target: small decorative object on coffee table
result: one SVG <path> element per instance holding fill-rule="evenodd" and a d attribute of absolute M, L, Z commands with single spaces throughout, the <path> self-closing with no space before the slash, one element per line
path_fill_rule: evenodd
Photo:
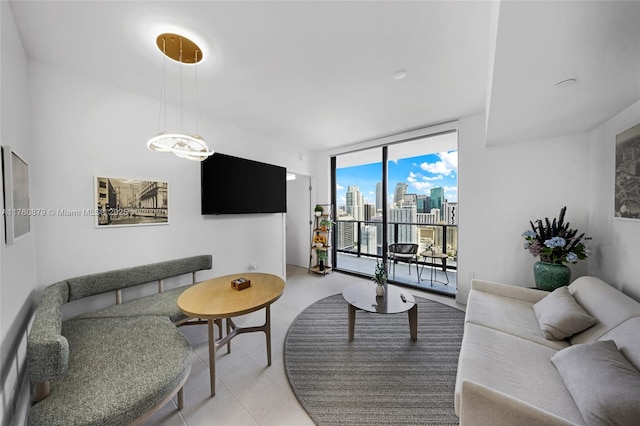
<path fill-rule="evenodd" d="M 251 286 L 251 281 L 248 279 L 241 277 L 243 278 L 238 278 L 231 281 L 231 287 L 236 290 L 242 290 L 247 288 Z"/>
<path fill-rule="evenodd" d="M 572 271 L 564 263 L 576 263 L 580 260 L 586 259 L 591 253 L 591 249 L 582 241 L 591 239 L 583 233 L 577 236 L 578 230 L 570 228 L 570 223 L 563 223 L 566 210 L 566 206 L 561 209 L 559 217 L 550 221 L 548 217 L 545 220 L 530 221 L 531 230 L 526 231 L 521 235 L 526 239 L 524 247 L 534 256 L 539 256 L 541 261 L 534 263 L 534 275 L 536 287 L 540 289 L 550 291 L 569 284 Z"/>
<path fill-rule="evenodd" d="M 387 273 L 385 265 L 383 262 L 378 262 L 372 279 L 376 284 L 376 297 L 384 297 L 385 291 L 384 286 L 387 282 Z"/>

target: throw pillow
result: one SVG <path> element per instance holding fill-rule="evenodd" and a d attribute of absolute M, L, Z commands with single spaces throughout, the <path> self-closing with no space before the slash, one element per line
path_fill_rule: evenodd
<path fill-rule="evenodd" d="M 539 324 L 545 338 L 549 340 L 561 340 L 580 332 L 594 325 L 597 321 L 593 317 L 586 313 L 582 307 L 577 303 L 569 292 L 567 286 L 557 288 L 534 305 L 533 308 Z"/>
<path fill-rule="evenodd" d="M 640 373 L 624 356 L 613 341 L 605 340 L 571 346 L 561 350 L 551 357 L 551 361 L 555 366 L 563 380 L 566 387 L 588 426 L 619 425 L 637 425 L 640 418 Z"/>

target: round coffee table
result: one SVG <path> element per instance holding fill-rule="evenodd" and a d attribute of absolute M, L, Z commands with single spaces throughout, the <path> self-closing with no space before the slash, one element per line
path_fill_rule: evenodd
<path fill-rule="evenodd" d="M 348 312 L 348 340 L 352 341 L 354 337 L 355 318 L 357 309 L 372 313 L 383 314 L 394 314 L 408 312 L 411 340 L 417 340 L 417 304 L 413 296 L 407 291 L 397 286 L 386 284 L 385 297 L 376 297 L 376 291 L 375 284 L 363 282 L 350 285 L 344 289 L 342 295 L 349 305 Z"/>

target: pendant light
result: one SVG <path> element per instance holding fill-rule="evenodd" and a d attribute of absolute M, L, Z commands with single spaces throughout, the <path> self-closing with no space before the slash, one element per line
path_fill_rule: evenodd
<path fill-rule="evenodd" d="M 180 63 L 180 124 L 182 129 L 183 115 L 182 64 L 194 64 L 195 70 L 196 134 L 197 132 L 198 108 L 198 83 L 197 64 L 202 58 L 201 50 L 194 42 L 180 35 L 165 32 L 157 37 L 156 42 L 158 47 L 164 55 L 161 88 L 161 95 L 160 116 L 164 115 L 164 126 L 166 130 L 166 57 L 170 58 Z M 158 152 L 170 152 L 181 158 L 197 161 L 202 161 L 213 154 L 213 150 L 208 148 L 203 138 L 197 134 L 191 135 L 184 133 L 170 133 L 165 130 L 147 141 L 147 146 L 150 150 Z"/>

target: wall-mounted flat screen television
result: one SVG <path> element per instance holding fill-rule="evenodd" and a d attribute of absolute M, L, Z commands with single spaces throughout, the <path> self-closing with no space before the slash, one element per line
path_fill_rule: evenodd
<path fill-rule="evenodd" d="M 223 154 L 216 152 L 201 163 L 201 211 L 203 215 L 216 214 L 276 213 L 286 213 L 286 168 L 278 166 Z"/>

